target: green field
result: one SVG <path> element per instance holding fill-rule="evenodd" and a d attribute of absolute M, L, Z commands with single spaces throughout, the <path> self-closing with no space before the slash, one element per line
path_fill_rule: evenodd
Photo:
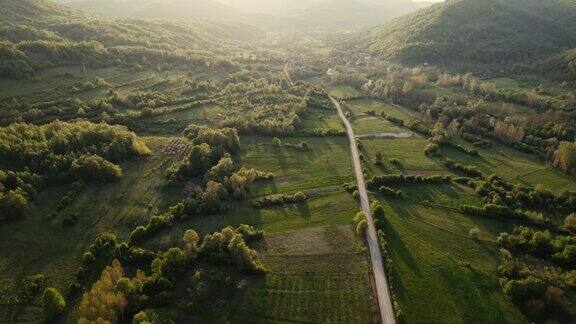
<path fill-rule="evenodd" d="M 418 135 L 411 138 L 391 139 L 361 139 L 362 150 L 366 160 L 371 162 L 363 165 L 373 174 L 377 175 L 387 173 L 425 174 L 444 174 L 448 172 L 440 163 L 424 154 L 424 149 L 428 143 L 428 140 Z M 383 155 L 384 166 L 380 167 L 376 167 L 373 162 L 377 151 Z M 397 159 L 401 162 L 399 166 L 391 164 L 390 160 L 392 159 Z"/>
<path fill-rule="evenodd" d="M 405 313 L 406 323 L 521 323 L 525 320 L 512 303 L 502 294 L 496 273 L 499 255 L 497 246 L 494 241 L 496 235 L 511 228 L 496 221 L 468 217 L 451 211 L 420 206 L 396 200 L 382 201 L 385 208 L 387 221 L 385 233 L 389 243 L 389 250 L 394 263 L 395 292 Z M 475 226 L 481 230 L 480 240 L 475 240 L 468 237 L 468 231 Z M 470 262 L 470 267 L 466 266 L 466 262 Z"/>
<path fill-rule="evenodd" d="M 394 266 L 393 277 L 394 291 L 404 312 L 406 323 L 495 323 L 499 322 L 520 323 L 526 321 L 518 310 L 501 292 L 496 271 L 499 263 L 499 249 L 495 242 L 496 236 L 501 232 L 510 230 L 514 225 L 484 218 L 472 217 L 456 212 L 460 204 L 480 205 L 483 199 L 467 186 L 451 183 L 447 184 L 416 184 L 390 185 L 394 189 L 403 191 L 407 198 L 402 199 L 396 198 L 385 199 L 376 194 L 372 198 L 382 202 L 386 213 L 385 232 Z M 429 140 L 415 134 L 412 138 L 396 139 L 361 139 L 361 150 L 364 155 L 364 164 L 369 176 L 396 173 L 421 175 L 440 174 L 453 174 L 436 160 L 426 156 L 423 151 Z M 371 109 L 405 118 L 394 105 L 372 104 Z M 442 152 L 454 158 L 461 163 L 473 163 L 476 158 L 461 154 L 455 156 L 443 148 Z M 357 106 L 352 100 L 350 107 L 355 114 L 362 114 L 368 105 L 364 102 Z M 378 167 L 373 164 L 376 152 L 383 154 L 384 166 Z M 473 227 L 480 230 L 479 239 L 472 239 L 468 233 Z M 399 159 L 400 165 L 391 164 L 389 159 Z M 366 126 L 359 123 L 361 129 Z M 386 133 L 386 126 L 381 131 Z"/>
<path fill-rule="evenodd" d="M 412 111 L 404 107 L 394 105 L 384 101 L 376 99 L 358 99 L 354 100 L 350 100 L 346 102 L 350 111 L 356 116 L 360 116 L 365 115 L 366 111 L 374 111 L 379 116 L 383 111 L 388 115 L 407 121 L 416 117 L 416 114 Z"/>
<path fill-rule="evenodd" d="M 374 302 L 371 292 L 371 270 L 367 262 L 361 243 L 356 237 L 351 226 L 318 227 L 292 232 L 269 235 L 265 240 L 262 251 L 264 263 L 270 268 L 270 273 L 247 292 L 245 301 L 239 310 L 257 317 L 251 320 L 263 321 L 316 322 L 368 323 L 372 321 L 373 317 L 372 307 Z"/>
<path fill-rule="evenodd" d="M 340 99 L 346 99 L 355 98 L 361 95 L 361 94 L 358 90 L 351 86 L 345 85 L 338 85 L 331 87 L 329 94 L 334 97 Z"/>
<path fill-rule="evenodd" d="M 445 155 L 466 165 L 476 165 L 481 170 L 487 174 L 496 174 L 512 182 L 525 185 L 536 186 L 540 184 L 558 193 L 561 193 L 567 190 L 576 190 L 576 182 L 569 176 L 556 169 L 549 166 L 534 156 L 494 142 L 491 147 L 487 149 L 479 149 L 480 156 L 471 156 L 451 148 L 443 148 L 442 151 Z"/>
<path fill-rule="evenodd" d="M 323 110 L 315 108 L 308 108 L 302 119 L 302 128 L 307 130 L 314 129 L 327 129 L 331 128 L 339 130 L 344 130 L 344 127 L 338 115 L 336 110 L 331 111 L 329 110 Z"/>

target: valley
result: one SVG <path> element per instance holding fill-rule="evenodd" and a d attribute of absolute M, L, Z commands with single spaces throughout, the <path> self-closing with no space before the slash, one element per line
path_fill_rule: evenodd
<path fill-rule="evenodd" d="M 28 0 L 0 0 L 0 133 L 0 323 L 572 323 L 576 317 L 576 87 L 573 47 L 576 6 L 572 0 L 553 0 L 546 4 L 531 0 L 450 0 L 436 4 L 407 1 L 297 1 L 288 6 L 281 1 L 213 1 L 195 2 L 131 0 L 116 2 Z"/>

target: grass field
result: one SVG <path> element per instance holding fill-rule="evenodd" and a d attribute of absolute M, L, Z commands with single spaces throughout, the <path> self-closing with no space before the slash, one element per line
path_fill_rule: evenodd
<path fill-rule="evenodd" d="M 361 139 L 361 150 L 364 155 L 366 163 L 364 165 L 368 170 L 370 175 L 379 175 L 387 173 L 426 174 L 448 174 L 449 172 L 440 163 L 424 154 L 424 147 L 428 144 L 428 140 L 418 135 L 411 138 L 407 138 Z M 380 167 L 374 165 L 375 154 L 379 151 L 383 156 L 384 165 Z M 399 166 L 395 165 L 390 162 L 391 159 L 397 159 L 401 162 Z"/>
<path fill-rule="evenodd" d="M 375 115 L 379 115 L 383 112 L 391 116 L 402 119 L 407 121 L 416 117 L 416 114 L 408 109 L 400 106 L 391 104 L 381 100 L 375 99 L 357 99 L 347 101 L 348 107 L 352 114 L 358 116 L 365 115 L 365 111 L 373 111 L 377 114 Z"/>
<path fill-rule="evenodd" d="M 500 89 L 512 89 L 517 90 L 522 88 L 521 84 L 517 80 L 510 78 L 503 77 L 499 78 L 494 78 L 487 81 L 494 82 L 497 88 Z"/>
<path fill-rule="evenodd" d="M 487 149 L 479 149 L 480 157 L 471 156 L 451 148 L 442 148 L 443 154 L 466 165 L 476 165 L 481 170 L 487 174 L 496 174 L 512 182 L 527 185 L 534 186 L 541 184 L 550 189 L 558 193 L 568 190 L 576 190 L 576 183 L 571 177 L 552 167 L 547 165 L 536 157 L 497 143 L 493 143 L 491 147 Z"/>
<path fill-rule="evenodd" d="M 344 127 L 338 115 L 336 110 L 333 111 L 314 108 L 308 108 L 302 119 L 302 128 L 307 130 L 316 129 L 327 129 L 331 128 L 339 130 L 344 130 Z"/>
<path fill-rule="evenodd" d="M 408 184 L 390 186 L 404 192 L 407 198 L 383 198 L 378 194 L 373 194 L 372 199 L 381 201 L 385 209 L 386 219 L 384 226 L 391 256 L 394 262 L 393 273 L 394 291 L 405 314 L 405 323 L 523 323 L 525 319 L 512 303 L 503 295 L 496 272 L 499 261 L 499 250 L 495 240 L 500 232 L 511 230 L 514 225 L 484 218 L 472 217 L 456 212 L 459 204 L 479 205 L 483 200 L 468 187 L 453 183 L 445 184 Z M 422 175 L 439 174 L 453 174 L 435 160 L 425 155 L 423 151 L 429 140 L 415 134 L 412 138 L 396 139 L 361 139 L 361 147 L 368 176 L 395 173 Z M 406 119 L 410 116 L 399 107 L 364 100 L 350 101 L 349 105 L 354 114 L 362 114 L 367 110 L 383 111 L 400 118 Z M 473 164 L 475 158 L 462 154 L 453 157 L 451 150 L 445 155 L 450 155 L 462 164 Z M 384 166 L 376 167 L 373 160 L 377 151 L 383 154 Z M 479 239 L 472 239 L 468 233 L 473 227 L 480 230 Z M 400 165 L 390 164 L 390 159 L 399 159 Z M 367 126 L 360 123 L 356 129 Z M 517 157 L 527 164 L 524 157 Z M 386 126 L 379 131 L 386 132 Z"/>
<path fill-rule="evenodd" d="M 496 273 L 498 262 L 498 248 L 494 241 L 497 234 L 510 229 L 509 225 L 486 219 L 468 217 L 451 211 L 420 206 L 408 202 L 393 200 L 387 201 L 383 200 L 387 222 L 385 231 L 394 265 L 395 291 L 404 310 L 406 323 L 521 323 L 525 321 L 513 304 L 502 294 Z M 479 241 L 468 237 L 468 230 L 477 226 L 481 232 Z"/>
<path fill-rule="evenodd" d="M 337 85 L 331 87 L 329 94 L 334 97 L 340 99 L 346 99 L 355 98 L 361 95 L 361 94 L 358 90 L 351 86 L 345 85 Z"/>
<path fill-rule="evenodd" d="M 266 322 L 298 322 L 367 323 L 372 321 L 373 317 L 372 309 L 373 301 L 371 289 L 371 271 L 361 244 L 350 225 L 340 226 L 318 227 L 292 232 L 285 232 L 267 236 L 261 250 L 264 262 L 271 272 L 247 292 L 245 302 L 241 305 L 239 310 L 255 316 L 254 320 Z"/>

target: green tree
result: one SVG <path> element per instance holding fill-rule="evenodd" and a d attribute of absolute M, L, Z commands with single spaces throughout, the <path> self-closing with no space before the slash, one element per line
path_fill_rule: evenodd
<path fill-rule="evenodd" d="M 183 240 L 183 250 L 187 257 L 190 257 L 195 256 L 198 251 L 198 246 L 199 236 L 194 230 L 190 229 L 184 233 Z"/>
<path fill-rule="evenodd" d="M 46 319 L 50 320 L 61 314 L 65 309 L 66 303 L 63 297 L 60 293 L 56 288 L 48 287 L 50 288 L 45 289 L 43 296 L 43 306 Z"/>
<path fill-rule="evenodd" d="M 566 229 L 572 232 L 576 232 L 576 213 L 572 213 L 566 217 L 564 221 L 564 225 Z"/>

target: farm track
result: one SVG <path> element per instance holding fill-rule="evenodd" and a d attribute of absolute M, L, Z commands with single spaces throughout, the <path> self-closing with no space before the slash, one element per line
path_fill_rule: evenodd
<path fill-rule="evenodd" d="M 396 324 L 393 306 L 387 280 L 382 261 L 382 256 L 378 238 L 371 211 L 359 154 L 356 138 L 351 124 L 344 114 L 340 104 L 336 99 L 330 97 L 337 109 L 340 117 L 345 126 L 350 143 L 351 158 L 357 183 L 358 191 L 360 195 L 361 210 L 365 213 L 368 224 L 366 239 L 368 243 L 373 271 L 378 302 L 379 306 L 381 321 L 385 324 Z"/>

